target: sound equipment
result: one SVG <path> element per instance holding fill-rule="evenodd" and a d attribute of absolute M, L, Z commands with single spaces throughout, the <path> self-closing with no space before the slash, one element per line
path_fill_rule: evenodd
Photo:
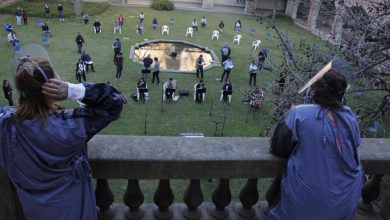
<path fill-rule="evenodd" d="M 182 89 L 180 90 L 179 91 L 179 95 L 182 96 L 189 96 L 190 93 L 188 89 Z"/>

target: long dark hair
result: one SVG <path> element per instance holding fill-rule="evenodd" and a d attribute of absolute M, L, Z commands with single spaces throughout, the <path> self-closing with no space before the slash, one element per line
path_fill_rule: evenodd
<path fill-rule="evenodd" d="M 326 108 L 330 108 L 337 109 L 343 107 L 343 99 L 345 91 L 347 87 L 347 83 L 346 79 L 344 75 L 334 70 L 329 70 L 324 76 L 313 85 L 313 90 L 314 92 L 313 97 L 315 102 L 322 106 Z"/>

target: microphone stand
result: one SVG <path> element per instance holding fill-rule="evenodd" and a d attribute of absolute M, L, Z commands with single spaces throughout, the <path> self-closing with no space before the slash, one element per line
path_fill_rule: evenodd
<path fill-rule="evenodd" d="M 216 83 L 218 82 L 215 81 L 212 93 L 211 104 L 210 105 L 209 116 L 213 115 L 212 114 L 213 109 L 213 105 L 215 92 Z"/>
<path fill-rule="evenodd" d="M 161 104 L 161 112 L 164 112 L 164 106 L 163 108 L 164 102 L 164 82 L 165 81 L 161 80 L 162 85 L 162 89 Z"/>
<path fill-rule="evenodd" d="M 147 106 L 146 108 L 147 104 L 147 100 L 145 98 L 145 92 L 144 94 L 144 106 L 145 104 L 144 109 L 144 134 L 147 134 Z"/>

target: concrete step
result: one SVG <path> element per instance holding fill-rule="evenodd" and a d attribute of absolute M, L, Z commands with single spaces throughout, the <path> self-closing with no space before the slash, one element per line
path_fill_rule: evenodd
<path fill-rule="evenodd" d="M 186 0 L 171 0 L 171 2 L 173 2 L 175 6 L 175 8 L 180 9 L 193 9 L 197 10 L 202 8 L 203 1 L 199 1 L 193 0 L 192 1 Z"/>

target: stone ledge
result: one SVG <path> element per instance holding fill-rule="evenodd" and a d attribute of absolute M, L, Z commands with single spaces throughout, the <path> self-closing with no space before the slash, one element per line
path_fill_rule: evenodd
<path fill-rule="evenodd" d="M 269 138 L 233 137 L 223 137 L 185 138 L 181 137 L 129 136 L 97 135 L 89 142 L 89 159 L 95 178 L 124 179 L 195 179 L 218 178 L 256 178 L 273 177 L 278 175 L 285 161 L 269 154 Z M 369 174 L 383 174 L 390 173 L 390 139 L 364 139 L 359 149 L 365 172 Z"/>

